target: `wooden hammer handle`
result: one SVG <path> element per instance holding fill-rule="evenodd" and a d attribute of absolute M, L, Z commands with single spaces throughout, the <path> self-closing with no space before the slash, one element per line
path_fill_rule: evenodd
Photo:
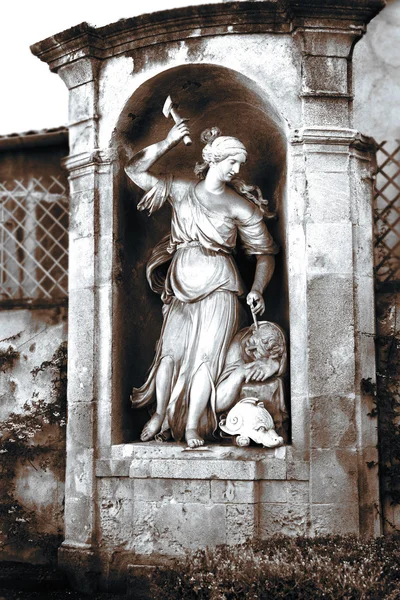
<path fill-rule="evenodd" d="M 171 108 L 170 113 L 174 121 L 177 125 L 185 121 L 187 119 L 182 119 L 178 113 L 177 112 L 175 108 Z M 185 135 L 183 139 L 184 145 L 188 146 L 192 144 L 192 140 L 189 135 Z"/>

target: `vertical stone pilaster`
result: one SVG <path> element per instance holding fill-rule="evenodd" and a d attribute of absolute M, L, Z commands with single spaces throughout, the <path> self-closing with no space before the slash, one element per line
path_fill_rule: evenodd
<path fill-rule="evenodd" d="M 371 416 L 374 408 L 373 397 L 367 393 L 362 381 L 369 380 L 375 384 L 376 376 L 375 341 L 374 263 L 373 246 L 374 242 L 373 221 L 373 180 L 376 168 L 375 159 L 375 148 L 372 141 L 358 134 L 351 145 L 350 152 L 350 173 L 352 204 L 354 279 L 355 330 L 356 361 L 355 366 L 356 380 L 356 415 L 359 470 L 360 531 L 362 535 L 381 535 L 381 526 L 377 510 L 379 503 L 379 495 L 377 418 Z"/>
<path fill-rule="evenodd" d="M 115 192 L 115 157 L 112 149 L 96 150 L 68 157 L 66 164 L 69 171 L 71 216 L 69 242 L 70 261 L 69 266 L 69 319 L 68 414 L 65 518 L 65 538 L 60 555 L 61 562 L 70 570 L 75 571 L 77 557 L 83 554 L 88 564 L 87 569 L 92 572 L 97 533 L 97 492 L 94 468 L 95 460 L 102 454 L 103 449 L 111 446 L 113 434 L 117 436 L 112 420 L 112 352 L 114 264 L 114 239 L 116 223 Z"/>
<path fill-rule="evenodd" d="M 354 44 L 364 31 L 364 26 L 344 21 L 309 18 L 303 20 L 293 33 L 300 46 L 302 61 L 302 124 L 292 139 L 292 168 L 289 201 L 289 247 L 297 257 L 291 276 L 299 299 L 303 301 L 302 307 L 293 308 L 293 296 L 290 291 L 291 315 L 302 311 L 304 329 L 302 339 L 306 349 L 299 349 L 307 366 L 306 377 L 299 370 L 297 359 L 293 358 L 292 379 L 303 379 L 297 408 L 309 421 L 310 463 L 310 493 L 312 532 L 317 535 L 331 532 L 375 535 L 379 533 L 379 523 L 372 504 L 379 502 L 377 471 L 367 470 L 366 461 L 373 461 L 376 454 L 376 426 L 367 415 L 370 401 L 362 391 L 362 379 L 375 378 L 373 294 L 371 156 L 367 141 L 351 129 L 352 115 L 351 55 Z"/>
<path fill-rule="evenodd" d="M 116 159 L 113 150 L 98 150 L 98 73 L 100 61 L 92 57 L 87 57 L 60 67 L 58 72 L 70 90 L 69 107 L 70 155 L 65 163 L 69 172 L 71 217 L 69 239 L 69 318 L 68 415 L 65 517 L 65 540 L 60 552 L 60 560 L 70 572 L 80 572 L 82 577 L 96 569 L 97 521 L 97 492 L 94 465 L 103 448 L 110 448 L 113 429 L 111 405 L 112 389 L 112 366 L 113 290 L 114 241 L 117 212 L 115 206 Z"/>

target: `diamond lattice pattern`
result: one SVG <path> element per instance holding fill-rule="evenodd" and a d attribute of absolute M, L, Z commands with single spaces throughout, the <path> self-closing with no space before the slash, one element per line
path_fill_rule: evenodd
<path fill-rule="evenodd" d="M 0 182 L 0 300 L 21 299 L 51 299 L 67 296 L 68 266 L 68 239 L 69 205 L 66 188 L 58 177 L 32 178 L 28 181 Z"/>
<path fill-rule="evenodd" d="M 391 141 L 385 141 L 378 145 L 377 154 L 377 171 L 374 200 L 375 228 L 375 266 L 377 279 L 381 282 L 400 281 L 400 143 L 398 139 Z"/>

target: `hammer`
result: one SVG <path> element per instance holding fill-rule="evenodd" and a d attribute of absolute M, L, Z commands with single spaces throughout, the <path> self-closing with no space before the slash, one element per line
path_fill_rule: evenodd
<path fill-rule="evenodd" d="M 174 121 L 177 125 L 187 120 L 180 117 L 180 116 L 176 110 L 175 106 L 172 101 L 171 96 L 168 96 L 164 104 L 163 109 L 163 114 L 167 119 L 170 115 Z M 185 145 L 187 146 L 192 144 L 192 141 L 189 135 L 185 135 L 183 139 Z"/>

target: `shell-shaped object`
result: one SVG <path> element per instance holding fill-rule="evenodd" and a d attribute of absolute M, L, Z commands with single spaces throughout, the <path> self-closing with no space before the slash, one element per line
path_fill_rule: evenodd
<path fill-rule="evenodd" d="M 222 430 L 223 431 L 228 434 L 233 435 L 237 434 L 241 430 L 243 426 L 243 414 L 239 411 L 234 412 L 233 408 L 228 414 L 226 419 L 221 420 L 219 425 Z"/>

